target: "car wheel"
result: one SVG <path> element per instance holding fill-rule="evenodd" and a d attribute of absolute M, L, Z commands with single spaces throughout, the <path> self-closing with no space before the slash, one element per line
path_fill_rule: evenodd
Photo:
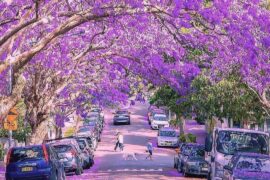
<path fill-rule="evenodd" d="M 185 169 L 183 169 L 183 173 L 184 177 L 188 177 L 188 173 L 186 173 Z"/>
<path fill-rule="evenodd" d="M 181 164 L 178 163 L 177 168 L 177 170 L 180 174 L 182 171 Z"/>
<path fill-rule="evenodd" d="M 209 172 L 207 176 L 207 180 L 211 180 L 211 172 Z"/>
<path fill-rule="evenodd" d="M 62 180 L 66 180 L 66 175 L 64 171 L 63 170 L 62 176 Z"/>

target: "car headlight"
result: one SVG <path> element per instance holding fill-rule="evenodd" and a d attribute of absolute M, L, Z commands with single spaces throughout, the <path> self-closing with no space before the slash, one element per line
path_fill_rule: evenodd
<path fill-rule="evenodd" d="M 188 162 L 186 163 L 190 166 L 196 166 L 197 164 L 197 162 Z"/>
<path fill-rule="evenodd" d="M 223 164 L 222 166 L 219 162 L 215 162 L 215 176 L 218 177 L 222 178 L 223 176 Z"/>

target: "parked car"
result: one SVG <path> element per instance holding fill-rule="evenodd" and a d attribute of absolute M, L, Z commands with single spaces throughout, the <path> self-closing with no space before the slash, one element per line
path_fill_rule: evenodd
<path fill-rule="evenodd" d="M 224 174 L 223 179 L 226 180 L 248 179 L 257 180 L 269 180 L 270 178 L 270 159 L 269 155 L 266 155 L 254 153 L 236 153 L 232 158 L 228 164 L 224 166 Z"/>
<path fill-rule="evenodd" d="M 97 129 L 100 134 L 102 133 L 103 128 L 103 124 L 98 117 L 90 117 L 92 118 L 88 118 L 84 119 L 83 126 L 93 126 Z"/>
<path fill-rule="evenodd" d="M 183 144 L 182 144 L 179 152 L 174 158 L 174 166 L 179 172 L 183 172 L 184 176 L 193 175 L 200 175 L 207 176 L 208 178 L 210 171 L 210 165 L 204 158 L 205 151 L 204 150 L 204 146 L 196 143 L 185 143 Z"/>
<path fill-rule="evenodd" d="M 80 155 L 73 144 L 66 144 L 59 142 L 57 142 L 52 144 L 60 159 L 60 163 L 61 161 L 64 165 L 64 168 L 65 172 L 75 172 L 76 175 L 79 175 L 83 173 L 83 163 L 82 159 Z"/>
<path fill-rule="evenodd" d="M 83 167 L 87 169 L 89 169 L 94 163 L 94 158 L 93 153 L 88 144 L 87 139 L 83 138 L 76 138 L 76 139 L 79 144 L 80 148 L 83 153 L 84 164 Z"/>
<path fill-rule="evenodd" d="M 169 127 L 169 122 L 167 116 L 164 114 L 155 113 L 151 119 L 151 128 L 156 130 L 164 127 Z"/>
<path fill-rule="evenodd" d="M 178 141 L 179 143 L 178 138 L 176 132 L 173 128 L 167 127 L 165 127 L 160 129 L 159 128 L 157 140 L 157 145 L 158 147 L 162 146 L 171 147 L 177 147 L 178 145 Z"/>
<path fill-rule="evenodd" d="M 82 126 L 82 128 L 81 126 L 77 132 L 77 136 L 80 137 L 92 137 L 96 139 L 96 141 L 100 141 L 101 137 L 100 138 L 100 134 L 98 130 L 98 129 L 93 126 Z"/>
<path fill-rule="evenodd" d="M 98 112 L 99 113 L 101 118 L 104 120 L 104 113 L 102 109 L 103 108 L 97 107 L 93 107 L 91 110 L 91 112 Z"/>
<path fill-rule="evenodd" d="M 148 115 L 148 123 L 151 124 L 152 119 L 154 115 L 154 114 L 158 113 L 161 114 L 165 114 L 165 111 L 157 108 L 156 106 L 151 106 L 153 107 L 149 108 Z"/>
<path fill-rule="evenodd" d="M 117 111 L 116 111 L 113 119 L 113 123 L 114 125 L 119 124 L 124 124 L 122 123 L 130 125 L 131 123 L 130 112 L 126 110 L 119 110 Z"/>
<path fill-rule="evenodd" d="M 206 136 L 205 143 L 206 159 L 211 165 L 211 171 L 209 179 L 223 179 L 224 171 L 223 167 L 228 164 L 230 160 L 233 155 L 239 152 L 250 152 L 262 154 L 269 154 L 269 133 L 264 132 L 255 130 L 244 129 L 236 128 L 214 128 L 213 132 Z M 214 163 L 213 161 L 214 158 Z"/>
<path fill-rule="evenodd" d="M 86 139 L 86 140 L 88 144 L 88 148 L 89 147 L 91 152 L 93 153 L 93 151 L 95 151 L 97 147 L 97 143 L 96 138 L 92 137 L 82 136 L 75 136 L 75 138 L 80 139 Z"/>
<path fill-rule="evenodd" d="M 64 164 L 60 162 L 56 153 L 52 149 L 51 145 L 45 144 L 41 144 L 43 145 L 38 145 L 22 147 L 15 147 L 10 149 L 7 156 L 7 163 L 5 176 L 7 180 L 12 180 L 17 179 L 15 180 L 23 179 L 21 180 L 30 179 L 46 179 L 53 180 L 60 179 L 58 180 L 65 179 Z"/>

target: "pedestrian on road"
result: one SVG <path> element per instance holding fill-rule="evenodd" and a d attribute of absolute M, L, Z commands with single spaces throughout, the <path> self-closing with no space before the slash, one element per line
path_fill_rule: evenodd
<path fill-rule="evenodd" d="M 149 154 L 146 158 L 146 159 L 150 158 L 150 160 L 154 160 L 152 159 L 153 151 L 153 146 L 151 140 L 152 139 L 148 139 L 147 147 L 147 151 Z"/>
<path fill-rule="evenodd" d="M 117 135 L 117 139 L 114 149 L 115 152 L 119 146 L 119 134 L 120 134 L 117 130 L 116 137 Z"/>
<path fill-rule="evenodd" d="M 119 133 L 118 139 L 119 145 L 120 150 L 123 151 L 124 145 L 124 139 L 122 133 Z"/>

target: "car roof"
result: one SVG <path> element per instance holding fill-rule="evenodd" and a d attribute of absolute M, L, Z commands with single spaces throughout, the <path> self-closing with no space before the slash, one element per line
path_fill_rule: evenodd
<path fill-rule="evenodd" d="M 12 147 L 12 149 L 16 149 L 16 150 L 30 148 L 41 147 L 43 144 L 38 144 L 40 145 L 34 145 L 24 146 L 16 147 Z M 44 145 L 48 146 L 51 144 L 46 144 L 44 143 Z"/>
<path fill-rule="evenodd" d="M 237 128 L 215 128 L 216 130 L 221 131 L 227 131 L 242 132 L 252 133 L 263 134 L 269 136 L 269 134 L 265 132 L 254 130 L 247 129 Z"/>

